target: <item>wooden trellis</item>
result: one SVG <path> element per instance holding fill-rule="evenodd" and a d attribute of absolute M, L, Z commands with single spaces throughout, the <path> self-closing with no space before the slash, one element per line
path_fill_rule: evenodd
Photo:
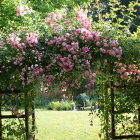
<path fill-rule="evenodd" d="M 2 95 L 4 95 L 6 93 L 11 94 L 15 94 L 15 93 L 19 94 L 20 92 L 21 91 L 17 90 L 12 91 L 9 90 L 5 91 L 0 91 L 0 140 L 2 140 L 2 119 L 10 119 L 21 118 L 25 119 L 25 124 L 26 136 L 26 140 L 28 140 L 30 136 L 29 127 L 29 117 L 31 114 L 32 120 L 32 132 L 35 132 L 35 109 L 34 105 L 32 105 L 32 109 L 30 113 L 29 110 L 28 105 L 25 101 L 25 106 L 24 108 L 25 114 L 19 116 L 13 115 L 2 115 Z M 27 92 L 25 92 L 24 94 L 24 98 L 25 100 L 28 96 Z M 32 139 L 35 140 L 35 134 L 33 134 Z"/>
<path fill-rule="evenodd" d="M 115 127 L 115 114 L 116 116 L 115 107 L 115 96 L 113 88 L 111 88 L 111 130 L 112 134 L 111 132 L 112 136 L 112 140 L 119 139 L 126 139 L 135 138 L 139 138 L 140 140 L 140 135 L 129 135 L 117 136 L 115 130 L 116 130 Z M 138 128 L 140 132 L 140 107 L 138 107 Z M 111 87 L 113 87 L 113 82 L 111 82 Z"/>

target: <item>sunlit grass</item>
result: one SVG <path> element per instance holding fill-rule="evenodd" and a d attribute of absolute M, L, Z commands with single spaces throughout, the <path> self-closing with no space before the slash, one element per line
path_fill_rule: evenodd
<path fill-rule="evenodd" d="M 98 134 L 100 129 L 99 118 L 95 117 L 93 122 L 93 126 L 90 126 L 90 117 L 88 116 L 89 112 L 90 111 L 42 111 L 38 110 L 37 112 L 36 110 L 36 120 L 38 131 L 38 132 L 37 136 L 38 140 L 99 140 Z"/>

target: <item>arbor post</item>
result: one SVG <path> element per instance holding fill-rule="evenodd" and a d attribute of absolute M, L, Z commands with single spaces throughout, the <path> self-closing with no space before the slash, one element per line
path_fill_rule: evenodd
<path fill-rule="evenodd" d="M 1 109 L 2 105 L 1 107 L 2 103 L 2 97 L 0 93 L 0 140 L 2 139 L 2 110 L 1 112 L 2 108 Z"/>
<path fill-rule="evenodd" d="M 138 129 L 140 132 L 140 104 L 138 107 Z"/>
<path fill-rule="evenodd" d="M 33 136 L 33 140 L 35 140 L 35 133 L 34 135 L 35 131 L 35 106 L 33 102 L 32 109 L 32 128 Z"/>
<path fill-rule="evenodd" d="M 28 96 L 27 94 L 28 94 L 26 90 L 25 95 L 25 123 L 26 135 L 26 139 L 28 140 L 29 138 L 29 116 L 28 105 L 26 101 L 26 100 Z"/>
<path fill-rule="evenodd" d="M 114 94 L 113 85 L 113 81 L 111 81 L 111 128 L 112 132 L 111 137 L 112 135 L 112 140 L 116 139 L 115 138 L 115 119 L 114 106 Z"/>

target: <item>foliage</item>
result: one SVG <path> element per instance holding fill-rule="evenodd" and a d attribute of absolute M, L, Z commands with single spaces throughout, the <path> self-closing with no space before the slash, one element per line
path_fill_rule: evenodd
<path fill-rule="evenodd" d="M 42 1 L 38 0 L 33 0 L 35 1 L 30 1 L 31 5 L 32 5 L 34 10 L 41 12 L 39 13 L 51 12 L 55 10 L 55 9 L 59 9 L 64 8 L 73 9 L 75 7 L 79 6 L 83 7 L 89 5 L 87 4 L 91 2 L 91 0 L 73 0 L 69 1 L 55 0 L 46 0 Z"/>
<path fill-rule="evenodd" d="M 73 101 L 63 100 L 59 101 L 54 101 L 50 102 L 47 106 L 48 109 L 53 110 L 72 110 L 72 106 L 76 105 L 75 104 Z"/>
<path fill-rule="evenodd" d="M 90 98 L 85 94 L 87 93 L 83 93 L 79 94 L 76 98 L 77 104 L 77 106 L 81 106 L 79 107 L 84 106 L 85 103 L 85 106 L 89 105 L 89 102 Z"/>
<path fill-rule="evenodd" d="M 139 25 L 140 25 L 139 22 L 140 18 L 139 17 L 140 5 L 138 0 L 105 0 L 93 0 L 91 4 L 90 3 L 88 10 L 89 8 L 90 14 L 92 14 L 93 19 L 97 21 L 98 22 L 103 19 L 106 21 L 110 21 L 114 24 L 118 23 L 122 26 L 129 26 L 128 30 L 129 29 L 132 32 L 136 31 Z"/>
<path fill-rule="evenodd" d="M 21 139 L 25 138 L 25 133 L 24 122 L 19 119 L 17 122 L 16 119 L 11 119 L 13 120 L 5 120 L 3 121 L 4 125 L 3 129 L 2 129 L 4 137 L 3 135 L 3 139 L 6 139 L 4 140 L 9 139 L 16 138 Z M 8 129 L 7 133 L 5 130 L 7 130 Z M 17 126 L 16 128 L 14 127 Z"/>
<path fill-rule="evenodd" d="M 35 102 L 36 108 L 40 108 L 44 109 L 48 108 L 48 104 L 52 102 L 59 102 L 60 99 L 58 98 L 42 98 L 44 97 L 38 98 L 38 96 L 35 100 Z"/>
<path fill-rule="evenodd" d="M 10 28 L 14 27 L 14 29 L 18 27 L 19 26 L 24 26 L 24 24 L 22 24 L 22 19 L 20 17 L 16 17 L 15 14 L 16 14 L 16 10 L 15 10 L 20 4 L 24 4 L 26 0 L 17 0 L 19 1 L 15 0 L 9 0 L 11 1 L 7 0 L 3 0 L 0 4 L 0 22 L 1 20 L 0 24 L 0 28 L 6 28 L 10 29 Z"/>
<path fill-rule="evenodd" d="M 41 98 L 42 99 L 35 99 L 35 102 L 36 108 L 46 108 L 47 104 L 50 102 L 50 98 L 49 100 Z"/>

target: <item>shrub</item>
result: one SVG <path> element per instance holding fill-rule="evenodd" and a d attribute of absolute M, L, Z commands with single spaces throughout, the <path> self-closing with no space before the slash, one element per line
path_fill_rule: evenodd
<path fill-rule="evenodd" d="M 83 93 L 79 94 L 76 98 L 77 106 L 80 106 L 78 107 L 83 106 L 83 102 L 85 102 L 85 106 L 88 106 L 90 104 L 89 100 L 90 100 L 89 96 L 86 95 L 86 93 Z"/>
<path fill-rule="evenodd" d="M 50 99 L 41 97 L 35 100 L 35 104 L 37 108 L 45 108 L 49 106 L 47 105 L 51 103 L 49 102 L 56 102 L 60 100 L 57 98 L 48 98 Z"/>
<path fill-rule="evenodd" d="M 71 110 L 73 105 L 74 105 L 76 104 L 72 101 L 64 100 L 60 101 L 54 101 L 50 102 L 47 106 L 48 109 L 53 110 Z"/>
<path fill-rule="evenodd" d="M 40 107 L 38 108 L 42 107 L 40 108 L 45 107 L 46 107 L 47 103 L 48 105 L 48 100 L 44 99 L 36 99 L 35 102 L 36 107 Z"/>

